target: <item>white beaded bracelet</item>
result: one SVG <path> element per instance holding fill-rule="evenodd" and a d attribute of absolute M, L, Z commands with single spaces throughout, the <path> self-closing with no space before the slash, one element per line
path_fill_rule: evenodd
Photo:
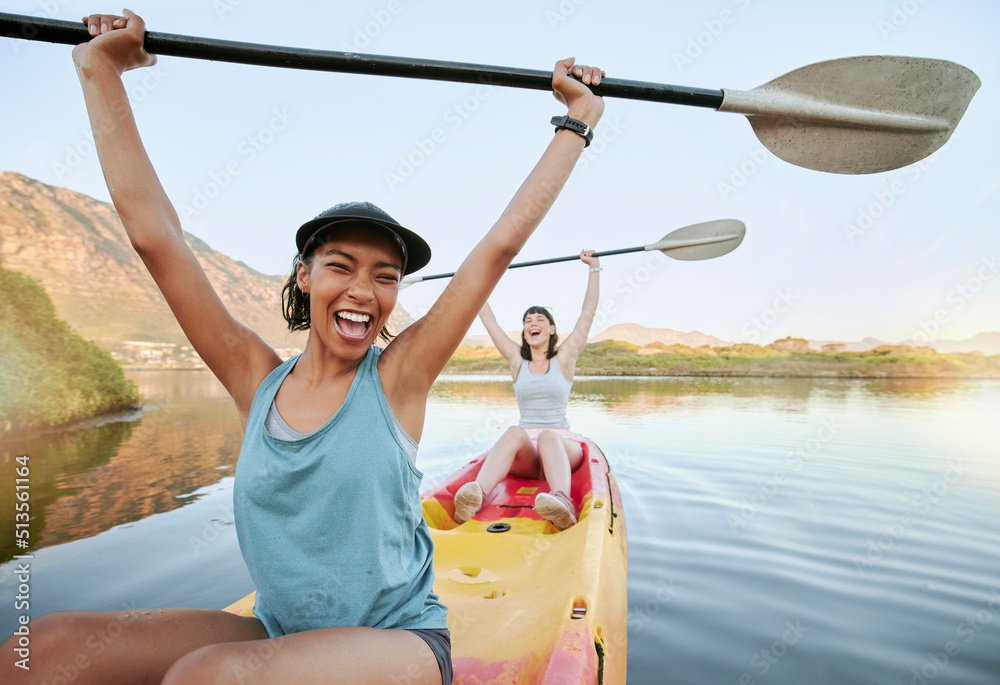
<path fill-rule="evenodd" d="M 592 267 L 588 270 L 592 273 L 598 272 L 602 270 L 604 268 L 602 267 Z"/>

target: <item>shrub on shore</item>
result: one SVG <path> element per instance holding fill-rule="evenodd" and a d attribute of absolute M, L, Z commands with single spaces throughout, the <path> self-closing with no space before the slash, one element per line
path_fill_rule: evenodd
<path fill-rule="evenodd" d="M 83 339 L 56 315 L 55 309 L 41 285 L 24 275 L 0 267 L 0 348 L 4 351 L 0 357 L 0 436 L 45 428 L 138 406 L 139 398 L 135 384 L 126 379 L 120 367 L 109 355 L 92 343 Z"/>

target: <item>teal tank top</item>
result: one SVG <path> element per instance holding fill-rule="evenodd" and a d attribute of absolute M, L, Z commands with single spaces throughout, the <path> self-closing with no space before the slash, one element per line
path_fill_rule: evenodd
<path fill-rule="evenodd" d="M 271 637 L 312 629 L 341 626 L 419 629 L 447 629 L 447 610 L 433 591 L 433 543 L 421 512 L 418 489 L 423 474 L 415 467 L 396 431 L 396 423 L 382 391 L 377 368 L 380 348 L 372 346 L 359 366 L 342 407 L 319 429 L 298 440 L 273 438 L 264 427 L 265 418 L 277 391 L 299 357 L 293 357 L 272 371 L 259 386 L 253 399 L 235 475 L 234 496 L 235 523 L 242 555 L 257 589 L 254 611 Z"/>

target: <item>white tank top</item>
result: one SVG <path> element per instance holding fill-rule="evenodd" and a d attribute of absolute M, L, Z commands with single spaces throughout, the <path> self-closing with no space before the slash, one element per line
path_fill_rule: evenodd
<path fill-rule="evenodd" d="M 550 366 L 545 374 L 537 375 L 530 373 L 528 360 L 522 360 L 517 377 L 513 385 L 520 414 L 519 426 L 523 428 L 570 428 L 566 412 L 572 381 L 567 381 L 561 370 L 557 356 L 550 358 Z"/>

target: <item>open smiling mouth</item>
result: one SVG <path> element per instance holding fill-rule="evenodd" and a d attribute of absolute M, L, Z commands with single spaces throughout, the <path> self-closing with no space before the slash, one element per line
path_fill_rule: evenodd
<path fill-rule="evenodd" d="M 363 340 L 367 335 L 369 328 L 372 324 L 372 320 L 370 315 L 356 312 L 346 311 L 337 311 L 335 317 L 335 325 L 339 333 L 346 338 L 350 340 Z"/>

